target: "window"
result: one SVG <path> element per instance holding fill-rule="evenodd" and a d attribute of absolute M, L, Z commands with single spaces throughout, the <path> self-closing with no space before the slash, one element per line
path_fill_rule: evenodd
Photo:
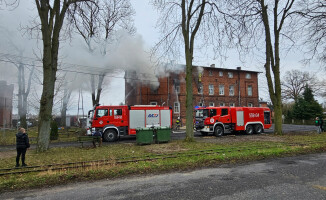
<path fill-rule="evenodd" d="M 246 79 L 251 79 L 251 74 L 250 73 L 246 73 Z"/>
<path fill-rule="evenodd" d="M 174 113 L 180 113 L 180 103 L 178 102 L 174 102 Z"/>
<path fill-rule="evenodd" d="M 230 108 L 231 107 L 235 107 L 235 103 L 229 103 Z"/>
<path fill-rule="evenodd" d="M 214 102 L 209 102 L 209 106 L 212 107 L 214 107 Z"/>
<path fill-rule="evenodd" d="M 253 104 L 252 103 L 248 103 L 248 107 L 253 107 Z"/>
<path fill-rule="evenodd" d="M 223 72 L 221 71 L 219 71 L 219 76 L 222 77 L 223 76 Z"/>
<path fill-rule="evenodd" d="M 234 96 L 234 85 L 230 85 L 229 88 L 229 96 Z"/>
<path fill-rule="evenodd" d="M 152 101 L 151 100 L 150 105 L 157 105 L 157 102 L 156 101 Z"/>
<path fill-rule="evenodd" d="M 213 76 L 213 74 L 212 70 L 209 70 L 209 76 Z"/>
<path fill-rule="evenodd" d="M 98 109 L 96 112 L 96 116 L 99 117 L 107 116 L 108 114 L 108 110 L 106 109 Z"/>
<path fill-rule="evenodd" d="M 203 117 L 203 111 L 205 110 L 196 110 L 196 115 L 194 116 L 199 117 Z"/>
<path fill-rule="evenodd" d="M 221 107 L 225 106 L 225 104 L 226 103 L 222 102 L 220 104 Z"/>
<path fill-rule="evenodd" d="M 233 78 L 233 72 L 228 72 L 228 78 Z"/>
<path fill-rule="evenodd" d="M 178 95 L 180 92 L 180 86 L 178 85 L 179 86 L 175 86 L 175 91 Z"/>
<path fill-rule="evenodd" d="M 248 96 L 252 96 L 252 86 L 250 84 L 248 87 Z"/>
<path fill-rule="evenodd" d="M 156 89 L 151 89 L 151 94 L 158 94 L 158 88 Z"/>
<path fill-rule="evenodd" d="M 203 94 L 203 87 L 201 83 L 198 85 L 198 94 Z"/>
<path fill-rule="evenodd" d="M 224 85 L 219 85 L 219 95 L 224 95 Z"/>
<path fill-rule="evenodd" d="M 209 117 L 217 116 L 216 115 L 216 109 L 210 109 L 209 113 Z"/>
<path fill-rule="evenodd" d="M 122 109 L 114 109 L 114 114 L 115 116 L 120 115 L 122 115 Z"/>
<path fill-rule="evenodd" d="M 209 95 L 213 95 L 214 93 L 214 85 L 211 85 L 210 83 L 209 88 Z"/>
<path fill-rule="evenodd" d="M 229 115 L 228 114 L 228 109 L 222 109 L 221 112 L 221 116 Z"/>
<path fill-rule="evenodd" d="M 203 106 L 203 102 L 199 102 L 198 104 L 201 108 Z"/>

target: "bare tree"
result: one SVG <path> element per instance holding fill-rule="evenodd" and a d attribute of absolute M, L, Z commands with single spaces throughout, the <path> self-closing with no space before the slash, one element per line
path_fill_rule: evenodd
<path fill-rule="evenodd" d="M 292 71 L 287 71 L 285 75 L 282 79 L 282 93 L 283 99 L 288 100 L 292 100 L 296 101 L 298 99 L 299 95 L 301 95 L 307 85 L 309 86 L 314 93 L 318 95 L 322 94 L 324 90 L 323 91 L 322 83 L 316 77 L 316 75 L 312 75 L 308 72 L 305 72 L 297 70 L 290 70 Z"/>
<path fill-rule="evenodd" d="M 61 126 L 66 127 L 66 118 L 68 106 L 71 97 L 72 91 L 73 90 L 69 87 L 69 83 L 67 77 L 67 73 L 65 73 L 65 75 L 63 77 L 63 95 L 61 101 L 62 101 L 62 105 L 60 113 L 61 115 Z"/>
<path fill-rule="evenodd" d="M 309 61 L 315 57 L 325 66 L 326 56 L 326 37 L 325 39 L 326 31 L 326 2 L 323 0 L 302 0 L 300 3 L 301 9 L 297 12 L 305 19 L 300 28 L 306 37 L 304 43 L 309 46 L 309 52 L 306 52 L 311 56 L 306 60 Z"/>
<path fill-rule="evenodd" d="M 221 36 L 223 33 L 219 31 L 219 15 L 220 11 L 216 1 L 202 0 L 184 0 L 180 1 L 176 0 L 157 1 L 153 0 L 154 7 L 159 11 L 161 15 L 158 22 L 158 25 L 163 36 L 154 49 L 154 52 L 158 52 L 160 48 L 164 50 L 161 55 L 173 54 L 178 56 L 179 47 L 184 48 L 184 54 L 186 62 L 186 137 L 185 141 L 192 141 L 194 136 L 193 131 L 193 89 L 192 85 L 193 77 L 193 71 L 194 49 L 205 47 L 220 41 Z M 202 42 L 198 39 L 199 36 Z M 221 46 L 215 46 L 218 48 Z"/>
<path fill-rule="evenodd" d="M 12 8 L 16 8 L 19 4 L 19 0 L 0 0 L 0 11 L 2 7 L 3 6 L 8 7 L 12 9 Z"/>
<path fill-rule="evenodd" d="M 126 30 L 130 33 L 134 33 L 133 21 L 132 17 L 135 13 L 131 5 L 129 0 L 107 0 L 103 1 L 96 1 L 96 5 L 89 2 L 85 2 L 81 4 L 76 5 L 69 10 L 70 21 L 74 26 L 74 27 L 84 40 L 87 46 L 89 52 L 92 53 L 95 49 L 94 43 L 102 43 L 103 48 L 101 52 L 103 56 L 107 54 L 107 45 L 114 31 L 115 31 L 119 28 Z M 101 95 L 103 82 L 106 75 L 108 71 L 104 70 L 100 71 L 97 77 L 95 75 L 91 75 L 91 84 L 92 100 L 93 106 L 99 103 Z"/>
<path fill-rule="evenodd" d="M 275 134 L 282 134 L 282 98 L 280 72 L 281 61 L 280 54 L 281 50 L 288 51 L 293 44 L 295 32 L 292 30 L 296 30 L 296 19 L 294 19 L 296 11 L 294 4 L 297 0 L 287 0 L 283 1 L 277 0 L 270 1 L 260 0 L 242 0 L 238 1 L 228 1 L 229 6 L 225 16 L 231 21 L 229 28 L 231 37 L 238 38 L 235 42 L 242 50 L 250 51 L 252 49 L 261 50 L 261 45 L 266 46 L 263 48 L 265 60 L 264 63 L 265 72 L 270 98 L 272 102 L 275 114 Z M 290 45 L 283 42 L 279 42 L 283 39 L 290 41 Z M 263 44 L 259 42 L 264 38 Z M 281 46 L 281 44 L 286 44 L 286 46 Z"/>
<path fill-rule="evenodd" d="M 40 105 L 38 135 L 37 151 L 41 152 L 47 150 L 49 146 L 50 126 L 52 118 L 52 113 L 54 93 L 56 78 L 56 74 L 58 67 L 58 56 L 60 40 L 60 33 L 63 26 L 67 11 L 70 6 L 75 3 L 87 1 L 88 0 L 62 0 L 64 1 L 56 0 L 52 1 L 44 0 L 35 0 L 40 21 L 40 25 L 42 37 L 43 47 L 43 87 Z"/>
<path fill-rule="evenodd" d="M 28 104 L 28 98 L 30 91 L 34 69 L 34 63 L 29 64 L 27 60 L 23 57 L 26 50 L 24 47 L 15 41 L 13 33 L 5 28 L 0 27 L 0 32 L 3 44 L 5 43 L 7 45 L 6 50 L 13 52 L 17 55 L 9 54 L 1 54 L 7 60 L 5 61 L 11 63 L 16 67 L 18 71 L 17 75 L 18 89 L 18 95 L 17 93 L 18 101 L 18 113 L 20 122 L 20 126 L 27 128 L 27 124 L 26 119 Z M 27 83 L 26 80 L 26 72 L 29 66 L 30 67 L 29 72 L 29 76 L 27 76 Z"/>

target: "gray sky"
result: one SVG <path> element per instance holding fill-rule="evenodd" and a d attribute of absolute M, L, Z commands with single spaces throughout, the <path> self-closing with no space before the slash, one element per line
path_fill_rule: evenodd
<path fill-rule="evenodd" d="M 16 45 L 21 46 L 21 49 L 24 49 L 24 56 L 30 57 L 41 52 L 36 44 L 36 40 L 30 40 L 27 35 L 21 36 L 20 28 L 30 24 L 29 21 L 36 16 L 36 12 L 34 5 L 34 1 L 30 0 L 25 0 L 21 2 L 19 7 L 12 11 L 0 10 L 0 32 L 2 28 L 12 31 L 12 36 Z M 155 28 L 158 15 L 149 3 L 149 0 L 130 0 L 136 12 L 135 19 L 135 26 L 137 30 L 136 36 L 137 40 L 135 41 L 143 50 L 148 51 L 160 38 L 160 34 Z M 262 72 L 264 71 L 261 58 L 253 56 L 246 58 L 245 62 L 241 62 L 236 51 L 232 50 L 228 53 L 227 57 L 222 63 L 220 59 L 213 60 L 213 54 L 209 49 L 204 53 L 196 52 L 194 53 L 195 59 L 194 64 L 197 65 L 208 66 L 215 63 L 217 67 L 229 68 L 234 69 L 240 65 L 243 69 L 254 70 Z M 124 101 L 124 85 L 123 72 L 114 76 L 108 76 L 108 83 L 100 102 L 102 104 L 109 104 L 114 105 Z M 293 69 L 298 69 L 304 71 L 309 71 L 313 73 L 318 73 L 320 70 L 319 64 L 313 63 L 308 67 L 303 66 L 300 61 L 303 57 L 300 52 L 292 52 L 286 55 L 282 55 L 281 60 L 281 73 Z M 11 83 L 16 83 L 17 81 L 15 67 L 6 63 L 0 62 L 0 80 L 4 79 Z M 266 100 L 268 99 L 268 95 L 265 80 L 265 76 L 261 73 L 259 81 L 260 91 L 260 96 Z M 0 53 L 10 53 L 17 54 L 14 50 L 10 48 L 1 39 L 0 42 Z M 90 93 L 84 91 L 84 103 L 85 113 L 91 108 Z M 77 114 L 77 101 L 78 93 L 75 92 L 74 96 L 73 105 L 70 107 L 69 114 Z M 177 61 L 180 65 L 185 63 L 184 59 L 181 58 Z M 68 49 L 68 51 L 72 52 L 68 45 L 63 44 L 62 47 Z M 81 64 L 70 60 L 69 63 L 76 64 Z M 91 63 L 87 63 L 88 66 L 92 65 Z M 80 79 L 85 83 L 84 79 Z M 136 51 L 140 49 L 133 49 Z M 68 55 L 70 53 L 63 53 Z"/>

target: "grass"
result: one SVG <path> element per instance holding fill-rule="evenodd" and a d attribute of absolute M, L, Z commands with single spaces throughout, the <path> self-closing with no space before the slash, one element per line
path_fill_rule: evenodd
<path fill-rule="evenodd" d="M 67 130 L 64 130 L 60 129 L 59 132 L 59 136 L 58 140 L 50 141 L 53 142 L 68 142 L 75 141 L 77 140 L 77 136 L 81 134 L 82 131 L 81 128 L 71 128 Z M 19 131 L 15 129 L 10 129 L 12 130 L 1 130 L 0 133 L 0 145 L 15 145 L 16 143 L 16 133 Z M 37 142 L 37 138 L 36 140 L 38 134 L 37 129 L 37 127 L 30 127 L 32 128 L 28 128 L 27 132 L 30 139 L 30 143 L 33 144 L 34 144 Z"/>
<path fill-rule="evenodd" d="M 312 134 L 308 135 L 273 136 L 269 136 L 258 141 L 245 141 L 225 143 L 215 143 L 210 141 L 215 140 L 220 140 L 214 138 L 206 139 L 195 142 L 189 142 L 175 141 L 164 144 L 157 144 L 142 146 L 138 146 L 134 144 L 115 144 L 98 148 L 78 148 L 74 147 L 58 148 L 52 148 L 46 152 L 42 153 L 37 153 L 33 151 L 28 151 L 27 156 L 27 163 L 31 166 L 84 161 L 88 161 L 104 159 L 113 159 L 133 156 L 138 157 L 142 157 L 148 155 L 185 153 L 192 154 L 195 152 L 215 149 L 219 149 L 219 153 L 205 154 L 187 156 L 183 156 L 176 158 L 160 159 L 149 161 L 142 161 L 130 163 L 119 164 L 115 162 L 111 162 L 106 165 L 99 165 L 95 162 L 89 168 L 68 169 L 57 171 L 36 172 L 24 174 L 0 176 L 0 191 L 7 191 L 21 189 L 35 188 L 79 181 L 95 180 L 106 178 L 114 178 L 132 175 L 169 172 L 173 171 L 186 170 L 204 167 L 214 166 L 225 163 L 236 163 L 275 157 L 303 154 L 315 152 L 321 152 L 326 150 L 326 134 Z M 0 163 L 0 168 L 12 168 L 15 163 L 15 154 L 11 151 L 12 155 L 1 156 Z M 272 137 L 273 141 L 269 140 Z"/>

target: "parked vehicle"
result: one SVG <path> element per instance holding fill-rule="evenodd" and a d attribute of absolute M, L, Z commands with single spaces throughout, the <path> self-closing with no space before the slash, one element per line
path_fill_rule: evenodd
<path fill-rule="evenodd" d="M 136 128 L 161 127 L 165 127 L 172 128 L 172 108 L 168 107 L 160 106 L 152 106 L 148 105 L 130 106 L 123 105 L 121 106 L 97 106 L 92 110 L 89 111 L 88 116 L 88 120 L 87 122 L 89 126 L 87 129 L 87 135 L 91 135 L 91 133 L 97 130 L 103 132 L 102 136 L 104 141 L 112 142 L 116 141 L 119 137 L 123 136 L 132 135 L 136 135 Z"/>
<path fill-rule="evenodd" d="M 26 121 L 26 123 L 28 127 L 32 127 L 33 125 L 33 123 L 29 121 Z M 20 126 L 21 122 L 19 120 L 17 123 L 18 128 Z"/>
<path fill-rule="evenodd" d="M 237 132 L 244 131 L 248 134 L 252 134 L 254 133 L 258 134 L 263 133 L 264 129 L 268 129 L 272 126 L 271 116 L 271 112 L 269 108 L 261 107 L 203 107 L 199 108 L 196 108 L 195 126 L 196 130 L 200 131 L 202 135 L 207 135 L 212 132 L 216 136 L 222 136 L 226 130 L 233 132 Z"/>

